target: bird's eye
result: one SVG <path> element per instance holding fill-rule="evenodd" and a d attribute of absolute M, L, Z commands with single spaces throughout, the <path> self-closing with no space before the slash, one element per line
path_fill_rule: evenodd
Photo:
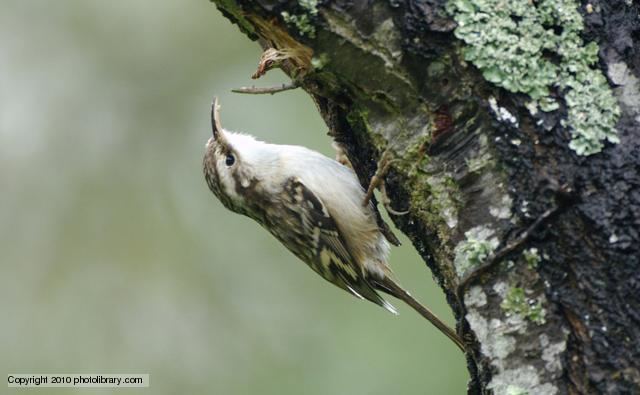
<path fill-rule="evenodd" d="M 235 156 L 232 154 L 227 154 L 225 161 L 226 166 L 232 166 L 235 162 Z"/>

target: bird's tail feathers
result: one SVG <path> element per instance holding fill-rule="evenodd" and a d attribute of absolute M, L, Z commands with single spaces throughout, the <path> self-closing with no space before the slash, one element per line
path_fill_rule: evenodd
<path fill-rule="evenodd" d="M 411 307 L 430 322 L 459 347 L 464 352 L 466 351 L 464 343 L 454 330 L 445 323 L 426 307 L 419 302 L 408 292 L 391 278 L 386 276 L 381 280 L 375 280 L 374 284 L 377 289 L 401 300 Z"/>

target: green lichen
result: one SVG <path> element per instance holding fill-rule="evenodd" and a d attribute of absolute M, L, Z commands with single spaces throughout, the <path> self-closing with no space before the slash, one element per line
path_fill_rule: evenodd
<path fill-rule="evenodd" d="M 454 250 L 455 255 L 454 264 L 458 276 L 463 276 L 466 271 L 470 268 L 481 264 L 490 256 L 497 247 L 499 243 L 498 239 L 494 236 L 494 232 L 489 228 L 481 226 L 476 226 L 465 233 L 466 239 L 458 244 Z"/>
<path fill-rule="evenodd" d="M 369 111 L 366 107 L 354 105 L 347 114 L 346 117 L 348 124 L 353 128 L 355 132 L 364 136 L 369 136 L 373 139 L 376 146 L 384 146 L 384 141 L 381 140 L 379 141 L 376 140 L 377 134 L 369 123 Z"/>
<path fill-rule="evenodd" d="M 293 25 L 297 28 L 300 35 L 305 36 L 305 35 L 311 38 L 315 38 L 316 31 L 312 21 L 313 18 L 317 16 L 318 10 L 317 8 L 318 4 L 318 0 L 299 0 L 298 3 L 303 12 L 299 14 L 292 14 L 286 11 L 281 12 L 282 17 L 287 24 Z"/>
<path fill-rule="evenodd" d="M 480 155 L 475 157 L 469 158 L 465 160 L 468 170 L 471 173 L 479 172 L 481 170 L 486 167 L 493 167 L 495 164 L 495 159 L 489 152 L 485 152 Z"/>
<path fill-rule="evenodd" d="M 372 99 L 390 115 L 382 118 L 373 116 L 366 107 L 355 105 L 351 106 L 346 118 L 356 136 L 370 140 L 373 146 L 380 149 L 379 155 L 384 155 L 391 164 L 391 168 L 408 178 L 407 184 L 411 185 L 408 205 L 411 209 L 428 227 L 436 232 L 439 238 L 447 240 L 458 223 L 458 214 L 462 201 L 460 190 L 451 173 L 430 168 L 430 158 L 426 151 L 429 141 L 428 133 L 418 136 L 411 136 L 412 125 L 408 125 L 404 117 L 392 115 L 398 113 L 398 109 L 388 104 L 386 97 L 372 96 L 364 92 L 368 100 Z M 407 206 L 393 203 L 390 205 L 397 210 L 405 210 Z M 401 141 L 404 145 L 394 145 L 394 140 Z M 382 157 L 376 158 L 379 162 Z"/>
<path fill-rule="evenodd" d="M 329 62 L 329 58 L 327 54 L 326 53 L 322 53 L 319 55 L 315 55 L 312 57 L 311 64 L 315 71 L 318 71 L 323 69 Z"/>
<path fill-rule="evenodd" d="M 509 385 L 506 390 L 506 395 L 529 395 L 529 392 L 525 389 L 518 386 L 513 385 Z"/>
<path fill-rule="evenodd" d="M 505 298 L 501 304 L 501 308 L 507 313 L 512 314 L 517 314 L 522 316 L 534 323 L 540 325 L 546 322 L 545 318 L 546 312 L 542 305 L 541 300 L 528 300 L 526 296 L 523 288 L 517 287 L 512 287 L 508 292 Z"/>
<path fill-rule="evenodd" d="M 578 11 L 579 3 L 574 0 L 542 0 L 534 2 L 527 0 L 450 0 L 447 8 L 458 24 L 454 35 L 468 44 L 464 49 L 464 58 L 480 69 L 485 79 L 509 91 L 529 95 L 535 102 L 528 107 L 548 112 L 557 110 L 560 106 L 552 91 L 556 90 L 563 94 L 567 109 L 567 118 L 564 126 L 568 127 L 572 134 L 571 148 L 580 155 L 590 155 L 601 151 L 605 140 L 614 143 L 619 142 L 615 127 L 620 114 L 620 110 L 605 77 L 597 67 L 598 47 L 594 41 L 585 45 L 579 33 L 583 30 L 583 19 Z"/>
<path fill-rule="evenodd" d="M 404 150 L 404 157 L 406 161 L 410 165 L 403 169 L 409 177 L 414 179 L 417 177 L 421 177 L 424 172 L 422 170 L 427 167 L 431 159 L 426 152 L 426 148 L 430 142 L 430 138 L 427 136 L 420 139 L 421 140 L 408 145 Z"/>
<path fill-rule="evenodd" d="M 430 193 L 427 198 L 429 204 L 433 210 L 440 214 L 449 228 L 453 228 L 457 225 L 458 219 L 457 215 L 458 211 L 458 205 L 454 197 L 454 192 L 458 190 L 458 188 L 451 176 L 452 175 L 446 174 L 431 175 L 426 178 L 426 181 L 430 187 Z M 427 197 L 423 195 L 423 198 Z"/>
<path fill-rule="evenodd" d="M 458 214 L 461 204 L 460 189 L 450 172 L 436 172 L 429 169 L 430 158 L 424 151 L 424 142 L 406 148 L 403 162 L 399 167 L 410 179 L 412 187 L 410 197 L 412 209 L 419 214 L 430 228 L 435 230 L 441 239 L 449 239 L 452 229 L 458 225 Z"/>
<path fill-rule="evenodd" d="M 315 15 L 313 16 L 317 15 L 318 9 L 317 11 L 318 1 L 316 0 L 299 0 L 298 2 L 301 7 L 310 14 Z"/>
<path fill-rule="evenodd" d="M 528 249 L 523 252 L 523 257 L 527 265 L 530 269 L 535 269 L 540 262 L 541 261 L 541 257 L 540 256 L 537 248 L 532 248 Z"/>
<path fill-rule="evenodd" d="M 431 158 L 425 151 L 429 141 L 428 137 L 418 138 L 417 140 L 402 150 L 403 154 L 401 161 L 396 162 L 397 169 L 409 178 L 411 209 L 421 217 L 428 227 L 436 232 L 439 238 L 446 240 L 450 238 L 452 231 L 458 224 L 458 214 L 462 201 L 460 189 L 451 173 L 432 169 Z"/>

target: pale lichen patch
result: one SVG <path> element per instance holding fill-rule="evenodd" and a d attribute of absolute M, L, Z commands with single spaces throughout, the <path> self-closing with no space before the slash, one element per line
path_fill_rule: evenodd
<path fill-rule="evenodd" d="M 492 325 L 490 325 L 490 329 L 492 333 L 498 334 L 493 337 L 492 341 L 487 344 L 486 347 L 483 344 L 483 352 L 487 355 L 491 355 L 497 361 L 502 361 L 511 353 L 516 350 L 516 341 L 514 337 L 507 335 L 503 333 L 493 331 Z M 492 323 L 494 322 L 492 319 Z"/>
<path fill-rule="evenodd" d="M 513 385 L 509 385 L 506 390 L 506 395 L 529 395 L 528 391 L 518 386 Z"/>
<path fill-rule="evenodd" d="M 486 295 L 483 290 L 481 286 L 472 286 L 469 290 L 465 296 L 465 305 L 469 307 L 481 307 L 487 305 L 487 299 Z"/>
<path fill-rule="evenodd" d="M 489 358 L 492 364 L 499 370 L 503 370 L 505 358 L 515 350 L 516 342 L 514 338 L 505 333 L 507 329 L 504 325 L 497 320 L 493 320 L 490 322 L 482 315 L 478 309 L 473 308 L 468 310 L 465 319 L 466 319 L 481 345 L 482 354 Z"/>
<path fill-rule="evenodd" d="M 540 374 L 533 365 L 525 365 L 517 368 L 505 370 L 494 375 L 487 388 L 493 390 L 495 394 L 508 394 L 510 389 L 516 387 L 520 389 L 521 393 L 526 393 L 530 395 L 553 395 L 558 393 L 558 388 L 550 383 L 541 383 Z"/>
<path fill-rule="evenodd" d="M 469 325 L 479 342 L 483 345 L 487 343 L 488 341 L 489 328 L 488 321 L 477 309 L 468 309 L 467 314 L 464 316 Z"/>
<path fill-rule="evenodd" d="M 510 196 L 505 194 L 503 196 L 498 204 L 494 206 L 490 206 L 489 211 L 491 215 L 499 219 L 507 219 L 511 217 L 512 200 Z"/>
<path fill-rule="evenodd" d="M 543 333 L 534 341 L 540 344 L 531 345 L 532 322 L 524 313 L 502 315 L 492 308 L 493 304 L 489 299 L 497 298 L 504 299 L 510 298 L 514 288 L 506 281 L 497 281 L 485 293 L 485 288 L 478 286 L 471 287 L 464 298 L 467 311 L 465 317 L 471 329 L 477 337 L 481 353 L 491 366 L 492 378 L 487 388 L 497 394 L 557 394 L 559 389 L 552 382 L 563 374 L 562 355 L 566 348 L 566 331 L 559 333 Z M 543 301 L 542 296 L 528 298 Z M 540 349 L 538 356 L 530 353 Z M 526 292 L 533 294 L 533 289 Z"/>
<path fill-rule="evenodd" d="M 487 259 L 492 252 L 496 249 L 499 244 L 499 240 L 494 234 L 493 230 L 486 226 L 480 225 L 471 229 L 465 233 L 466 239 L 458 244 L 454 250 L 455 255 L 454 264 L 458 276 L 462 276 L 469 268 L 479 265 Z"/>
<path fill-rule="evenodd" d="M 541 348 L 543 351 L 542 355 L 542 359 L 545 363 L 545 368 L 550 372 L 560 372 L 562 369 L 562 364 L 561 355 L 566 349 L 566 340 L 564 340 L 551 344 L 549 338 L 546 334 L 542 334 L 539 339 Z"/>
<path fill-rule="evenodd" d="M 499 282 L 498 282 L 492 287 L 494 292 L 496 292 L 497 295 L 503 299 L 506 295 L 509 288 L 508 284 L 505 282 L 501 281 Z"/>
<path fill-rule="evenodd" d="M 443 217 L 445 221 L 445 222 L 449 228 L 454 228 L 458 225 L 458 220 L 456 210 L 452 207 L 445 207 L 442 212 Z"/>
<path fill-rule="evenodd" d="M 468 45 L 464 49 L 464 59 L 479 68 L 486 80 L 511 92 L 528 94 L 537 105 L 528 107 L 531 113 L 556 111 L 561 107 L 556 94 L 563 96 L 568 116 L 563 123 L 573 135 L 569 146 L 580 155 L 590 155 L 601 151 L 605 142 L 619 143 L 615 127 L 620 114 L 620 110 L 606 79 L 597 65 L 598 57 L 598 45 L 594 42 L 585 44 L 580 35 L 584 27 L 583 18 L 579 11 L 580 4 L 574 0 L 542 0 L 538 1 L 518 0 L 449 0 L 448 10 L 458 24 L 454 34 Z M 500 119 L 513 120 L 494 103 L 490 98 L 489 104 Z"/>
<path fill-rule="evenodd" d="M 608 75 L 614 84 L 618 85 L 618 87 L 614 89 L 615 95 L 619 97 L 621 104 L 629 108 L 632 114 L 640 114 L 640 81 L 636 76 L 632 74 L 625 62 L 616 62 L 618 63 L 613 63 L 608 66 Z"/>
<path fill-rule="evenodd" d="M 294 25 L 297 29 L 300 35 L 314 38 L 316 33 L 315 27 L 313 23 L 313 18 L 317 16 L 318 12 L 317 8 L 318 4 L 318 0 L 299 0 L 298 3 L 303 12 L 298 14 L 292 14 L 287 11 L 280 12 L 283 19 L 287 24 Z"/>
<path fill-rule="evenodd" d="M 431 195 L 432 203 L 438 208 L 445 222 L 449 228 L 454 228 L 458 222 L 458 214 L 457 205 L 452 192 L 452 188 L 450 188 L 454 183 L 450 174 L 444 173 L 445 174 L 429 175 L 426 180 L 431 190 Z"/>

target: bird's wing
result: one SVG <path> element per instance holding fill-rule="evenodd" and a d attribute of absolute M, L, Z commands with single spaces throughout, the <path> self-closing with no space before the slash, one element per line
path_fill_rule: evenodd
<path fill-rule="evenodd" d="M 285 192 L 288 199 L 287 209 L 293 213 L 297 219 L 292 225 L 295 229 L 289 229 L 296 233 L 298 242 L 302 241 L 311 250 L 304 254 L 297 250 L 296 255 L 306 258 L 308 264 L 317 272 L 327 280 L 360 298 L 369 300 L 385 308 L 393 313 L 397 313 L 394 307 L 378 295 L 363 273 L 362 269 L 349 252 L 343 237 L 335 221 L 320 198 L 302 183 L 298 177 L 292 177 L 285 182 Z"/>

